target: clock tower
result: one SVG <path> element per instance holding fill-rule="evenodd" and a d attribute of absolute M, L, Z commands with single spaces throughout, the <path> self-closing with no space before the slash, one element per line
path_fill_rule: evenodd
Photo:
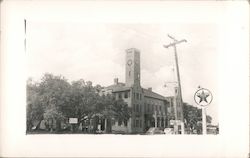
<path fill-rule="evenodd" d="M 140 51 L 138 49 L 134 48 L 131 48 L 126 50 L 126 76 L 126 86 L 131 87 L 140 87 Z"/>

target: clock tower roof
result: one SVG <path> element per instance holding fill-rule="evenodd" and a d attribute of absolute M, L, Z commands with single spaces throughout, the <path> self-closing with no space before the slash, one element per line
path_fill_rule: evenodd
<path fill-rule="evenodd" d="M 136 48 L 130 48 L 125 51 L 129 52 L 133 52 L 131 51 L 135 52 L 140 53 L 140 50 Z"/>

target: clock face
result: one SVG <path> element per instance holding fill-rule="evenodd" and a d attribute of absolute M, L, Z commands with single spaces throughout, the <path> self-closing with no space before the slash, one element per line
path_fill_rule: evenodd
<path fill-rule="evenodd" d="M 130 58 L 127 62 L 127 63 L 130 67 L 132 64 L 132 60 Z"/>

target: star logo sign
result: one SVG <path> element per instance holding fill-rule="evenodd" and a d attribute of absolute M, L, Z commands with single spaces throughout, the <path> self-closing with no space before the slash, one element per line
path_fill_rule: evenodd
<path fill-rule="evenodd" d="M 206 106 L 210 104 L 212 100 L 213 97 L 211 93 L 208 89 L 201 88 L 197 91 L 196 92 L 194 96 L 194 99 L 197 104 L 201 106 Z"/>
<path fill-rule="evenodd" d="M 209 95 L 209 94 L 204 92 L 204 90 L 202 90 L 202 92 L 197 94 L 197 95 L 200 99 L 199 103 L 201 103 L 203 101 L 207 102 L 207 98 Z"/>

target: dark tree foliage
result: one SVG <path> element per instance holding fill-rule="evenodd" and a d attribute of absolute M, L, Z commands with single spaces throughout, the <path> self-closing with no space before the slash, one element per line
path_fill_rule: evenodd
<path fill-rule="evenodd" d="M 37 84 L 38 83 L 32 83 L 32 81 L 30 78 L 27 82 L 27 94 L 26 92 L 27 98 L 27 103 L 26 112 L 27 120 L 26 118 L 27 129 L 29 130 L 31 129 L 33 125 L 35 120 L 39 120 L 43 119 L 43 115 L 45 107 L 42 104 L 40 100 L 40 97 L 38 93 L 39 87 Z"/>
<path fill-rule="evenodd" d="M 193 106 L 186 103 L 183 103 L 183 111 L 184 119 L 186 120 L 185 125 L 186 127 L 191 128 L 191 130 L 197 129 L 195 130 L 201 131 L 202 125 L 201 123 L 202 119 L 202 109 L 198 109 L 198 108 Z M 208 115 L 207 115 L 206 119 L 207 123 L 211 123 L 212 119 L 212 117 Z"/>
<path fill-rule="evenodd" d="M 115 118 L 124 120 L 128 120 L 130 116 L 131 110 L 123 100 L 115 100 L 112 95 L 100 96 L 99 93 L 102 87 L 99 85 L 93 86 L 91 81 L 86 82 L 83 80 L 74 81 L 70 83 L 62 76 L 55 76 L 52 74 L 45 73 L 44 75 L 39 83 L 34 83 L 30 78 L 27 82 L 27 130 L 30 130 L 32 126 L 34 121 L 40 121 L 43 119 L 47 120 L 52 119 L 57 121 L 61 121 L 67 119 L 71 117 L 78 118 L 80 123 L 85 118 L 92 118 L 97 115 L 101 115 L 105 118 Z"/>

